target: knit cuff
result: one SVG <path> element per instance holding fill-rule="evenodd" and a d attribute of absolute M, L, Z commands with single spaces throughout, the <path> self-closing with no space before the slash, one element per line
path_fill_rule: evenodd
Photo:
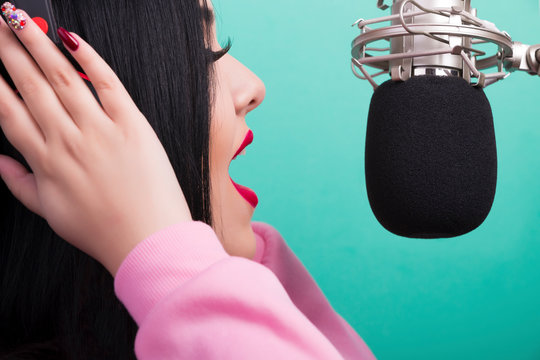
<path fill-rule="evenodd" d="M 150 236 L 136 246 L 123 261 L 116 275 L 114 284 L 117 297 L 122 301 L 136 322 L 140 324 L 155 305 L 163 298 L 180 286 L 215 263 L 229 256 L 224 249 L 212 228 L 203 222 L 184 222 L 165 228 Z"/>

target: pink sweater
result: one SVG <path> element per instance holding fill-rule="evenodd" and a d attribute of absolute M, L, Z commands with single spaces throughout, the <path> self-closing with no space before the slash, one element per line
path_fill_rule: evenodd
<path fill-rule="evenodd" d="M 210 226 L 200 222 L 191 222 L 175 225 L 154 234 L 138 245 L 123 262 L 115 278 L 115 291 L 139 326 L 134 348 L 138 359 L 323 359 L 375 359 L 368 347 L 349 325 L 336 313 L 312 278 L 275 229 L 264 223 L 252 223 L 257 240 L 257 251 L 254 261 L 228 255 Z"/>

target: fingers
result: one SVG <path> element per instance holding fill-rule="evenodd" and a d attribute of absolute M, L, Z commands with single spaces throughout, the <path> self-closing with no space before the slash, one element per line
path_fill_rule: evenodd
<path fill-rule="evenodd" d="M 24 28 L 19 30 L 12 26 L 16 35 L 26 48 L 44 74 L 66 110 L 80 129 L 88 122 L 94 123 L 99 120 L 100 115 L 106 115 L 115 122 L 119 122 L 123 119 L 134 120 L 133 114 L 138 111 L 129 94 L 114 72 L 104 60 L 97 54 L 93 48 L 77 35 L 59 28 L 65 46 L 67 39 L 73 46 L 66 46 L 66 48 L 81 66 L 96 90 L 103 109 L 99 105 L 86 85 L 72 65 L 33 20 L 22 9 L 17 10 L 25 21 Z M 31 98 L 29 106 L 33 106 Z M 21 68 L 20 73 L 26 73 Z"/>
<path fill-rule="evenodd" d="M 9 20 L 9 27 L 0 20 L 0 57 L 22 96 L 30 112 L 44 135 L 46 140 L 50 137 L 64 139 L 74 135 L 79 130 L 83 130 L 87 125 L 90 129 L 103 120 L 118 122 L 125 120 L 131 122 L 143 118 L 130 96 L 114 72 L 102 58 L 82 39 L 78 35 L 59 29 L 62 41 L 71 40 L 72 46 L 66 46 L 67 49 L 81 66 L 96 90 L 103 109 L 98 103 L 73 66 L 33 20 L 21 9 L 13 10 L 8 4 L 9 11 L 4 11 Z M 17 37 L 26 49 L 18 44 Z"/>
<path fill-rule="evenodd" d="M 31 211 L 41 216 L 41 212 L 36 181 L 34 175 L 26 170 L 24 166 L 12 158 L 0 154 L 0 176 L 6 184 L 8 188 L 17 199 Z"/>
<path fill-rule="evenodd" d="M 89 44 L 77 35 L 73 33 L 68 33 L 79 43 L 79 47 L 75 52 L 67 48 L 74 58 L 81 66 L 85 73 L 87 75 L 96 91 L 105 111 L 113 121 L 119 122 L 125 119 L 133 120 L 133 113 L 138 110 L 136 105 L 127 91 L 115 73 L 110 67 Z"/>
<path fill-rule="evenodd" d="M 77 126 L 71 121 L 69 121 L 69 115 L 59 100 L 57 96 L 47 80 L 33 59 L 19 43 L 11 30 L 4 21 L 0 21 L 0 42 L 3 44 L 0 47 L 0 58 L 18 90 L 22 96 L 29 111 L 41 129 L 46 138 L 53 136 L 57 133 L 59 129 Z"/>
<path fill-rule="evenodd" d="M 66 58 L 56 46 L 24 10 L 19 9 L 20 14 L 25 18 L 26 23 L 23 29 L 18 30 L 14 27 L 14 32 L 21 42 L 24 45 L 43 73 L 59 99 L 75 123 L 82 126 L 82 121 L 96 121 L 99 116 L 94 116 L 92 120 L 87 114 L 101 113 L 101 108 L 91 92 L 71 63 Z"/>
<path fill-rule="evenodd" d="M 9 141 L 17 150 L 23 154 L 31 166 L 36 160 L 39 155 L 43 153 L 45 145 L 45 138 L 41 130 L 35 121 L 22 100 L 16 95 L 4 79 L 0 75 L 0 126 Z"/>

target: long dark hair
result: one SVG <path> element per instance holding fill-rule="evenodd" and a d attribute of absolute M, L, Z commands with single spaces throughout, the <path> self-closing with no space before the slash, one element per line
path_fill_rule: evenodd
<path fill-rule="evenodd" d="M 208 48 L 210 35 L 207 12 L 201 11 L 199 0 L 52 0 L 53 12 L 59 25 L 78 34 L 90 43 L 113 69 L 123 83 L 137 105 L 153 127 L 167 152 L 184 193 L 194 219 L 211 224 L 209 177 L 209 135 L 212 95 L 212 63 L 227 51 L 231 44 L 217 54 Z M 57 236 L 44 220 L 30 212 L 13 197 L 2 182 L 0 183 L 0 359 L 135 359 L 133 350 L 136 325 L 114 294 L 112 277 L 101 265 Z M 24 159 L 11 146 L 0 131 L 0 153 L 9 155 L 24 163 Z M 10 82 L 4 67 L 0 66 L 1 75 Z M 76 69 L 82 71 L 73 60 Z M 208 9 L 205 2 L 202 9 Z"/>

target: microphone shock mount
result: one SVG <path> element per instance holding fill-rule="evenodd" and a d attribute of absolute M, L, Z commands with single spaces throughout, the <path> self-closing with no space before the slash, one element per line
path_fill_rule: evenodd
<path fill-rule="evenodd" d="M 483 88 L 507 77 L 515 70 L 525 71 L 533 75 L 540 75 L 540 45 L 531 46 L 513 41 L 508 32 L 500 31 L 494 24 L 477 17 L 477 10 L 471 7 L 471 0 L 393 0 L 392 15 L 369 20 L 359 19 L 352 25 L 358 27 L 361 34 L 355 38 L 352 44 L 352 71 L 356 77 L 369 81 L 375 90 L 378 86 L 375 77 L 389 73 L 393 81 L 405 81 L 414 76 L 430 75 L 462 77 L 471 85 Z M 378 0 L 377 7 L 384 10 L 390 7 L 384 0 Z M 369 73 L 365 67 L 375 68 L 377 72 Z M 391 22 L 376 28 L 371 25 Z"/>

